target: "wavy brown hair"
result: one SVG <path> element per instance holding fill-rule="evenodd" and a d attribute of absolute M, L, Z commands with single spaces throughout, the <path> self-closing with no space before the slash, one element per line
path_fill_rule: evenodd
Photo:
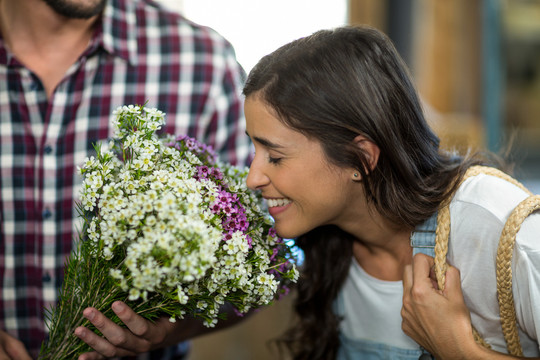
<path fill-rule="evenodd" d="M 360 174 L 366 195 L 378 212 L 399 226 L 414 227 L 430 217 L 453 191 L 459 179 L 469 166 L 479 162 L 471 157 L 463 157 L 439 150 L 439 140 L 425 120 L 420 102 L 407 68 L 391 42 L 383 33 L 369 27 L 344 27 L 320 31 L 287 44 L 261 59 L 249 74 L 244 90 L 246 97 L 255 96 L 270 106 L 285 125 L 321 143 L 327 159 L 339 166 L 356 168 Z M 295 308 L 299 319 L 295 326 L 282 338 L 281 344 L 291 351 L 295 359 L 334 359 L 339 345 L 339 320 L 332 310 L 332 304 L 347 275 L 352 255 L 352 236 L 333 226 L 325 226 L 313 230 L 295 240 L 304 251 L 305 258 L 299 283 Z M 353 138 L 361 134 L 380 147 L 380 154 L 376 167 L 369 171 L 368 157 L 354 144 Z"/>

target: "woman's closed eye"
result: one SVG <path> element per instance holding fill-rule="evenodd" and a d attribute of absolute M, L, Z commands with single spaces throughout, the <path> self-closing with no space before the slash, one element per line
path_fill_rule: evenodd
<path fill-rule="evenodd" d="M 268 157 L 268 162 L 272 164 L 279 164 L 281 162 L 282 158 L 275 157 L 269 156 Z"/>

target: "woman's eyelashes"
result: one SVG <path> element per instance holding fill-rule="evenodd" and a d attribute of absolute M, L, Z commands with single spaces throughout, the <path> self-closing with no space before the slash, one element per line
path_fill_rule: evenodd
<path fill-rule="evenodd" d="M 272 164 L 279 164 L 281 162 L 282 158 L 272 157 L 273 156 L 268 156 L 268 162 Z"/>

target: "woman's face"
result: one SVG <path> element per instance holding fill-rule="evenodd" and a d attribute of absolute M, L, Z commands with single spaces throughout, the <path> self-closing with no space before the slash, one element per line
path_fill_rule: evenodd
<path fill-rule="evenodd" d="M 246 98 L 245 112 L 247 124 L 247 132 L 255 145 L 255 156 L 250 168 L 247 184 L 251 189 L 260 190 L 267 201 L 270 213 L 274 218 L 276 231 L 281 237 L 294 238 L 319 226 L 331 224 L 339 226 L 348 221 L 354 221 L 354 215 L 350 212 L 360 185 L 353 182 L 354 169 L 341 168 L 329 162 L 324 155 L 321 144 L 286 126 L 279 120 L 267 105 L 256 96 Z"/>

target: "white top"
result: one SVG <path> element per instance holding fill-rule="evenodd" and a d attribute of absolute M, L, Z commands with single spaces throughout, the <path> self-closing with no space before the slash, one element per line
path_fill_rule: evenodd
<path fill-rule="evenodd" d="M 512 209 L 528 195 L 520 189 L 499 178 L 482 174 L 466 180 L 457 191 L 450 205 L 451 226 L 449 242 L 448 262 L 460 270 L 461 280 L 465 301 L 470 311 L 473 325 L 494 350 L 506 353 L 506 344 L 501 330 L 496 289 L 495 261 L 498 243 L 503 226 Z M 417 345 L 401 331 L 402 282 L 384 281 L 375 278 L 366 273 L 356 261 L 352 261 L 349 275 L 338 297 L 346 315 L 340 326 L 342 333 L 352 339 L 365 339 L 407 349 L 418 349 Z M 513 291 L 521 343 L 525 356 L 540 356 L 538 340 L 540 333 L 540 211 L 529 216 L 524 222 L 517 236 L 512 263 L 513 277 Z"/>

